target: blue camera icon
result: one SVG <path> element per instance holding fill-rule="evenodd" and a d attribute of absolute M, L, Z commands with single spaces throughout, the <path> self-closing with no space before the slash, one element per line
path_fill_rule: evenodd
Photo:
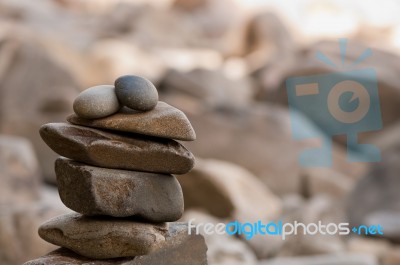
<path fill-rule="evenodd" d="M 332 135 L 347 135 L 348 160 L 352 162 L 375 162 L 380 161 L 381 156 L 380 151 L 376 146 L 365 144 L 359 144 L 357 137 L 358 133 L 370 131 L 374 131 L 382 129 L 382 122 L 378 90 L 376 71 L 372 68 L 359 69 L 361 70 L 343 71 L 311 76 L 293 77 L 286 80 L 286 86 L 290 111 L 293 135 L 294 140 L 303 140 L 316 137 L 320 138 L 320 135 L 314 135 L 310 132 L 306 135 L 302 128 L 302 123 L 297 114 L 297 110 L 303 113 L 307 116 L 314 116 L 318 121 L 319 125 L 326 134 L 331 138 L 322 138 L 322 145 L 318 148 L 307 149 L 302 152 L 300 156 L 300 164 L 305 167 L 320 166 L 332 166 Z M 355 155 L 350 149 L 350 146 L 360 151 L 364 156 Z"/>

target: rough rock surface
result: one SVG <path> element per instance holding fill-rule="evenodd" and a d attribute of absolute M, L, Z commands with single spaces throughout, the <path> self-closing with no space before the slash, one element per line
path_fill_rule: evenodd
<path fill-rule="evenodd" d="M 105 215 L 117 217 L 137 216 L 146 220 L 153 222 L 159 222 L 176 221 L 182 216 L 183 210 L 183 197 L 181 188 L 178 182 L 174 176 L 170 175 L 118 170 L 100 168 L 89 166 L 70 160 L 61 158 L 56 161 L 56 173 L 59 192 L 61 199 L 66 206 L 77 212 L 87 215 Z"/>
<path fill-rule="evenodd" d="M 165 243 L 165 239 L 168 229 L 168 223 L 151 224 L 132 221 L 134 220 L 106 217 L 88 217 L 76 213 L 72 213 L 53 218 L 40 226 L 39 231 L 39 235 L 45 240 L 56 245 L 68 248 L 81 255 L 96 259 L 103 259 L 121 257 L 129 257 L 149 254 Z"/>
<path fill-rule="evenodd" d="M 181 111 L 163 102 L 158 102 L 157 106 L 153 110 L 145 112 L 140 112 L 127 108 L 123 108 L 119 113 L 100 119 L 91 120 L 79 118 L 78 116 L 72 115 L 67 118 L 68 121 L 74 124 L 98 128 L 134 133 L 165 138 L 189 141 L 195 140 L 196 136 L 195 132 L 185 114 Z"/>
<path fill-rule="evenodd" d="M 182 223 L 158 224 L 149 224 L 137 223 L 127 220 L 110 223 L 111 227 L 108 228 L 109 231 L 99 230 L 97 226 L 107 220 L 91 222 L 88 217 L 82 217 L 76 214 L 71 214 L 64 217 L 64 222 L 62 221 L 63 217 L 58 217 L 43 226 L 40 231 L 41 235 L 46 234 L 45 236 L 63 241 L 69 245 L 68 247 L 78 253 L 84 253 L 89 257 L 106 259 L 116 256 L 110 254 L 119 252 L 123 256 L 131 256 L 149 254 L 145 256 L 139 256 L 132 259 L 114 259 L 111 264 L 122 264 L 131 265 L 142 264 L 184 264 L 203 265 L 207 264 L 206 252 L 207 248 L 204 242 L 204 238 L 199 235 L 189 235 L 187 225 Z M 104 261 L 94 261 L 69 252 L 62 251 L 60 256 L 60 252 L 52 253 L 35 261 L 31 261 L 25 264 L 65 264 L 66 261 L 70 261 L 70 264 L 82 264 L 85 262 L 98 262 L 98 264 L 109 264 Z M 93 239 L 100 235 L 101 234 L 111 232 L 106 240 Z M 121 229 L 118 233 L 110 231 L 117 228 L 123 228 L 123 233 Z M 64 226 L 66 222 L 72 222 L 73 226 Z M 73 247 L 79 240 L 83 244 Z M 79 227 L 75 226 L 78 222 L 84 225 Z M 82 234 L 75 234 L 77 228 Z M 87 240 L 79 239 L 79 237 L 87 237 Z M 74 238 L 67 239 L 67 236 L 73 236 Z M 132 239 L 130 235 L 136 236 Z M 120 239 L 125 236 L 125 240 Z"/>
<path fill-rule="evenodd" d="M 182 174 L 188 172 L 194 165 L 195 160 L 193 154 L 180 144 L 178 142 L 168 139 L 149 137 L 144 137 L 140 135 L 125 135 L 115 134 L 94 129 L 62 123 L 51 123 L 41 126 L 40 133 L 43 139 L 54 151 L 63 156 L 88 164 L 101 167 L 143 171 L 162 173 L 169 173 Z"/>

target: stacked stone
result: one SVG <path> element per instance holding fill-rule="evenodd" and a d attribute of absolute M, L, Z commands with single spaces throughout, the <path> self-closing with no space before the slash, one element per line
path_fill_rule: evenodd
<path fill-rule="evenodd" d="M 74 102 L 74 114 L 67 118 L 68 123 L 52 123 L 41 126 L 40 133 L 46 144 L 62 157 L 55 162 L 55 168 L 59 192 L 62 202 L 69 208 L 77 212 L 57 217 L 43 224 L 39 229 L 39 235 L 46 241 L 68 249 L 86 258 L 95 259 L 107 259 L 149 255 L 167 248 L 173 249 L 185 241 L 188 235 L 187 226 L 180 223 L 167 223 L 177 221 L 183 214 L 183 196 L 180 184 L 172 174 L 185 174 L 193 168 L 195 159 L 192 153 L 175 140 L 190 141 L 195 140 L 195 133 L 189 121 L 183 112 L 159 100 L 157 90 L 151 82 L 139 76 L 122 76 L 116 80 L 114 86 L 96 86 L 83 91 Z M 207 264 L 204 260 L 199 259 L 189 264 Z M 190 253 L 187 258 L 194 255 Z"/>

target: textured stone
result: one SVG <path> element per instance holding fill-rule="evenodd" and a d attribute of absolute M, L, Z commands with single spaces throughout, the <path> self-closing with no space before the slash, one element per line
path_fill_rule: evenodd
<path fill-rule="evenodd" d="M 164 264 L 159 261 L 165 259 L 165 264 L 207 264 L 206 259 L 206 247 L 202 236 L 192 234 L 188 235 L 188 228 L 186 224 L 180 223 L 149 224 L 139 223 L 124 219 L 94 219 L 76 214 L 70 214 L 54 218 L 39 228 L 39 234 L 44 238 L 56 244 L 62 245 L 87 258 L 70 253 L 69 256 L 79 264 L 79 260 L 90 261 L 90 258 L 99 259 L 145 255 L 132 259 L 131 263 L 126 259 L 113 260 L 116 264 L 142 264 Z M 30 264 L 66 264 L 64 263 L 48 263 L 52 261 L 62 262 L 56 256 L 54 261 L 51 253 L 47 258 L 43 258 L 47 263 L 27 263 Z M 184 258 L 182 253 L 189 253 Z M 104 264 L 102 260 L 97 264 Z M 177 263 L 173 262 L 176 258 Z M 185 259 L 186 263 L 181 259 Z"/>
<path fill-rule="evenodd" d="M 181 188 L 179 183 L 173 175 L 167 175 L 139 172 L 108 169 L 100 168 L 89 166 L 70 160 L 61 158 L 56 161 L 56 172 L 59 191 L 61 199 L 66 206 L 77 212 L 88 215 L 105 215 L 117 217 L 137 216 L 146 220 L 154 222 L 159 222 L 176 221 L 182 216 L 183 210 L 183 197 Z"/>
<path fill-rule="evenodd" d="M 92 119 L 106 117 L 115 113 L 121 108 L 121 106 L 116 95 L 114 86 L 110 85 L 99 85 L 87 89 L 80 93 L 73 103 L 73 108 L 75 113 L 80 117 L 88 119 Z"/>
<path fill-rule="evenodd" d="M 67 264 L 74 265 L 86 265 L 90 264 L 95 265 L 153 265 L 158 264 L 189 265 L 207 265 L 207 256 L 206 258 L 207 247 L 202 236 L 194 234 L 194 229 L 192 229 L 192 234 L 188 236 L 188 228 L 186 224 L 180 223 L 171 223 L 166 237 L 165 245 L 158 250 L 148 255 L 131 258 L 118 258 L 110 260 L 93 260 L 79 255 L 67 249 L 63 248 L 57 250 L 45 256 L 29 262 L 25 263 L 25 265 L 63 265 Z"/>
<path fill-rule="evenodd" d="M 158 93 L 156 88 L 150 81 L 145 78 L 138 76 L 130 75 L 126 75 L 118 78 L 115 82 L 115 91 L 118 98 L 121 103 L 129 108 L 141 111 L 147 111 L 151 110 L 155 108 L 158 102 Z"/>
<path fill-rule="evenodd" d="M 84 163 L 101 167 L 152 172 L 182 174 L 188 172 L 194 165 L 194 155 L 177 142 L 169 139 L 146 137 L 139 135 L 120 135 L 89 128 L 62 123 L 51 123 L 41 126 L 40 133 L 45 142 L 56 152 L 61 155 Z"/>
<path fill-rule="evenodd" d="M 105 129 L 142 134 L 151 136 L 181 140 L 191 141 L 196 139 L 196 135 L 190 123 L 185 114 L 181 111 L 163 102 L 158 102 L 157 106 L 153 110 L 146 112 L 139 112 L 128 108 L 124 108 L 118 113 L 105 118 L 93 120 L 83 119 L 75 115 L 68 116 L 67 120 L 73 124 Z"/>
<path fill-rule="evenodd" d="M 168 223 L 152 224 L 137 222 L 127 219 L 104 217 L 89 217 L 74 213 L 63 215 L 54 218 L 41 225 L 39 229 L 39 235 L 45 240 L 50 243 L 70 249 L 79 254 L 91 258 L 100 259 L 135 256 L 148 254 L 165 242 L 165 237 L 168 230 Z"/>

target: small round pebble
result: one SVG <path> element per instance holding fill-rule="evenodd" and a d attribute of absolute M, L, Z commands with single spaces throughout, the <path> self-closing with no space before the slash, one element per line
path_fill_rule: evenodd
<path fill-rule="evenodd" d="M 119 100 L 123 105 L 135 110 L 143 111 L 147 111 L 151 110 L 155 108 L 158 102 L 158 94 L 157 90 L 153 84 L 148 80 L 144 78 L 139 76 L 130 75 L 126 75 L 118 78 L 115 82 L 115 88 L 116 94 Z"/>
<path fill-rule="evenodd" d="M 116 95 L 114 86 L 110 85 L 99 85 L 87 89 L 80 93 L 73 103 L 73 108 L 75 113 L 80 117 L 87 119 L 96 119 L 106 117 L 118 112 L 121 106 Z"/>

